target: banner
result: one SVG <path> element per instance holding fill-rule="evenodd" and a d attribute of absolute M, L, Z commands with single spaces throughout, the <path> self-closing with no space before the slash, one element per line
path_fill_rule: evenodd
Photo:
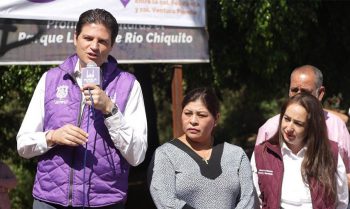
<path fill-rule="evenodd" d="M 208 47 L 208 35 L 205 28 L 175 27 L 152 25 L 119 24 L 119 33 L 116 39 L 111 55 L 117 58 L 119 63 L 188 63 L 209 62 Z M 67 21 L 45 20 L 34 20 L 4 19 L 0 19 L 1 40 L 0 55 L 0 65 L 25 64 L 59 64 L 68 56 L 75 52 L 75 48 L 73 42 L 76 22 Z"/>
<path fill-rule="evenodd" d="M 88 9 L 101 8 L 111 12 L 116 18 L 118 23 L 125 24 L 156 25 L 170 26 L 187 27 L 205 27 L 206 23 L 205 16 L 205 0 L 0 0 L 0 18 L 24 19 L 41 20 L 52 20 L 77 21 L 80 14 Z"/>

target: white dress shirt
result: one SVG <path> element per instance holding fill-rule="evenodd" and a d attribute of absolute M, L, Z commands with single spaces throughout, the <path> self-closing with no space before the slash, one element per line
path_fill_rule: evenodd
<path fill-rule="evenodd" d="M 281 207 L 285 209 L 313 209 L 312 204 L 310 190 L 308 186 L 303 182 L 301 172 L 301 165 L 307 148 L 305 147 L 300 150 L 297 154 L 293 154 L 291 150 L 283 143 L 281 151 L 283 158 L 284 169 L 282 185 L 281 198 Z M 348 205 L 348 191 L 347 178 L 344 164 L 339 154 L 338 155 L 338 159 L 336 179 L 337 185 L 337 196 L 336 209 L 346 209 Z M 251 158 L 251 163 L 253 174 L 253 180 L 256 191 L 258 196 L 260 195 L 260 189 L 258 183 L 258 178 L 256 165 L 254 152 Z"/>
<path fill-rule="evenodd" d="M 135 80 L 127 102 L 125 110 L 123 115 L 118 109 L 118 113 L 105 119 L 105 123 L 115 147 L 119 150 L 122 155 L 131 165 L 135 166 L 139 164 L 144 160 L 147 148 L 147 123 L 143 97 L 139 82 Z M 39 82 L 35 90 L 19 131 L 17 135 L 17 148 L 19 155 L 25 158 L 29 158 L 43 154 L 53 147 L 48 147 L 45 136 L 47 132 L 44 132 L 43 128 L 44 124 L 44 115 L 45 111 L 44 106 L 46 73 L 44 73 Z M 76 76 L 77 83 L 81 86 L 81 78 Z M 79 71 L 78 61 L 75 68 L 75 71 Z M 82 101 L 81 106 L 85 105 L 85 101 Z"/>

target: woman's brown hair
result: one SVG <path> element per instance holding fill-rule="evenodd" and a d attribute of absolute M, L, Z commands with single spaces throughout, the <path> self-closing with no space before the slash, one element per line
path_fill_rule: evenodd
<path fill-rule="evenodd" d="M 281 123 L 288 106 L 295 104 L 301 105 L 306 111 L 308 113 L 306 125 L 306 132 L 304 141 L 307 148 L 305 154 L 301 167 L 301 172 L 304 182 L 310 186 L 311 179 L 315 180 L 322 185 L 324 194 L 333 201 L 335 201 L 337 192 L 336 189 L 336 170 L 337 166 L 332 154 L 330 143 L 328 138 L 327 127 L 325 121 L 324 111 L 320 102 L 316 97 L 308 93 L 299 93 L 286 101 L 281 109 L 278 132 L 273 137 L 273 141 L 281 143 L 283 139 L 281 128 Z"/>

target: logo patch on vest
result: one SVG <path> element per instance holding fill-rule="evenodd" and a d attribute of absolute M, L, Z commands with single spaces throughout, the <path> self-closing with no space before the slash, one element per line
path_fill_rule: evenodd
<path fill-rule="evenodd" d="M 60 85 L 62 86 L 58 86 L 56 90 L 56 98 L 57 98 L 55 102 L 55 104 L 66 104 L 67 102 L 68 101 L 64 98 L 66 98 L 68 94 L 68 86 L 64 85 Z"/>
<path fill-rule="evenodd" d="M 258 169 L 257 173 L 261 175 L 273 175 L 273 171 L 271 170 L 262 169 Z"/>

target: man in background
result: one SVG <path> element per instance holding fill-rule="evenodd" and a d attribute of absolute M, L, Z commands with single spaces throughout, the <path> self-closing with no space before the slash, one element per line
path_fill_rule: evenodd
<path fill-rule="evenodd" d="M 317 68 L 313 66 L 309 65 L 304 65 L 293 70 L 290 77 L 289 97 L 291 97 L 298 93 L 303 92 L 307 92 L 311 94 L 317 98 L 321 101 L 325 93 L 325 88 L 323 85 L 323 76 L 321 71 Z M 347 128 L 344 122 L 337 116 L 328 110 L 324 109 L 324 111 L 329 139 L 338 143 L 339 151 L 346 168 L 346 172 L 348 177 L 348 184 L 350 189 L 350 136 Z M 276 115 L 266 121 L 264 125 L 260 127 L 257 135 L 256 146 L 264 141 L 269 139 L 277 132 L 280 115 Z"/>

